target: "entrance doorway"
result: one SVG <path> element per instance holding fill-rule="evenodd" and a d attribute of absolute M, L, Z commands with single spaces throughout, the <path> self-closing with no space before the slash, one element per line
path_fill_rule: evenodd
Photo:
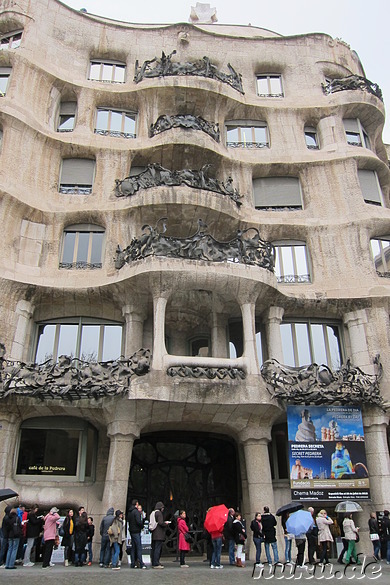
<path fill-rule="evenodd" d="M 165 506 L 164 516 L 169 520 L 177 510 L 186 509 L 187 517 L 194 530 L 201 530 L 207 509 L 212 506 L 223 503 L 228 507 L 238 508 L 241 500 L 239 469 L 236 445 L 232 439 L 226 436 L 210 433 L 199 433 L 176 431 L 168 431 L 146 434 L 134 442 L 128 487 L 127 510 L 133 499 L 137 499 L 148 516 L 158 501 L 162 501 Z"/>

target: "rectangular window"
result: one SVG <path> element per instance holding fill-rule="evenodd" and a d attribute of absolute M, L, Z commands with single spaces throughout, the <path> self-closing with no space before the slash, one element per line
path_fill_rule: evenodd
<path fill-rule="evenodd" d="M 267 74 L 262 75 L 257 75 L 257 95 L 261 97 L 284 97 L 282 85 L 282 80 L 279 74 Z"/>
<path fill-rule="evenodd" d="M 313 321 L 306 322 L 300 322 L 282 323 L 280 327 L 281 332 L 284 360 L 285 365 L 297 367 L 304 366 L 314 363 L 321 365 L 326 365 L 333 370 L 337 370 L 341 367 L 342 357 L 339 327 L 335 324 L 317 323 Z"/>
<path fill-rule="evenodd" d="M 45 476 L 48 478 L 52 475 L 61 476 L 76 476 L 77 472 L 78 454 L 80 439 L 80 431 L 73 429 L 30 429 L 26 428 L 21 431 L 19 454 L 16 473 L 19 474 Z"/>
<path fill-rule="evenodd" d="M 265 178 L 258 178 L 253 180 L 254 200 L 256 209 L 269 209 L 273 210 L 284 209 L 302 209 L 302 200 L 299 179 L 296 177 L 269 177 Z"/>
<path fill-rule="evenodd" d="M 90 194 L 92 191 L 95 167 L 95 161 L 88 159 L 63 159 L 60 180 L 60 193 L 71 194 Z"/>
<path fill-rule="evenodd" d="M 6 94 L 8 86 L 9 79 L 12 71 L 12 67 L 0 67 L 0 97 L 4 97 Z"/>
<path fill-rule="evenodd" d="M 368 203 L 381 206 L 383 204 L 382 193 L 379 182 L 377 174 L 375 171 L 368 170 L 358 169 L 358 176 L 364 201 Z"/>
<path fill-rule="evenodd" d="M 372 239 L 370 242 L 371 252 L 376 272 L 380 276 L 390 277 L 390 236 L 386 236 L 376 239 Z"/>
<path fill-rule="evenodd" d="M 60 106 L 58 123 L 57 128 L 57 132 L 70 132 L 74 130 L 76 114 L 77 106 L 77 102 L 61 102 Z"/>
<path fill-rule="evenodd" d="M 295 242 L 273 242 L 275 249 L 275 274 L 279 283 L 304 283 L 311 282 L 306 246 L 304 243 Z"/>
<path fill-rule="evenodd" d="M 107 109 L 103 108 L 97 110 L 96 126 L 95 133 L 106 136 L 119 137 L 132 139 L 136 137 L 136 114 L 124 111 Z"/>
<path fill-rule="evenodd" d="M 269 140 L 267 124 L 264 122 L 255 122 L 235 121 L 235 122 L 226 122 L 226 132 L 227 146 L 233 148 L 260 148 L 269 147 Z"/>
<path fill-rule="evenodd" d="M 124 63 L 117 62 L 111 61 L 98 61 L 93 60 L 90 64 L 90 68 L 89 79 L 103 82 L 114 83 L 125 83 L 125 73 L 126 67 Z"/>
<path fill-rule="evenodd" d="M 343 119 L 343 121 L 347 142 L 350 145 L 354 146 L 370 148 L 370 142 L 368 136 L 361 123 L 359 119 Z"/>
<path fill-rule="evenodd" d="M 57 361 L 59 356 L 64 355 L 90 362 L 110 361 L 119 358 L 122 354 L 122 325 L 118 323 L 103 323 L 96 319 L 79 318 L 74 320 L 70 319 L 60 323 L 43 323 L 38 325 L 38 337 L 35 358 L 35 362 L 39 364 L 51 359 L 53 363 Z"/>

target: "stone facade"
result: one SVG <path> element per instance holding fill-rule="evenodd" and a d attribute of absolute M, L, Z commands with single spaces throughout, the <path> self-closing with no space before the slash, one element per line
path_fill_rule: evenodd
<path fill-rule="evenodd" d="M 4 344 L 9 367 L 25 366 L 14 377 L 27 376 L 25 365 L 39 361 L 36 352 L 50 336 L 60 358 L 65 325 L 71 326 L 79 351 L 88 325 L 92 339 L 99 334 L 98 354 L 90 358 L 89 387 L 93 387 L 97 363 L 131 356 L 143 347 L 151 351 L 150 370 L 129 375 L 127 389 L 114 395 L 84 395 L 81 380 L 79 396 L 43 396 L 11 392 L 0 399 L 0 486 L 15 489 L 25 501 L 45 507 L 83 504 L 97 521 L 109 506 L 125 507 L 133 443 L 147 433 L 183 431 L 228 436 L 236 445 L 239 474 L 239 504 L 247 520 L 265 504 L 273 510 L 290 499 L 289 479 L 270 466 L 269 453 L 278 462 L 273 432 L 286 424 L 286 403 L 273 397 L 260 370 L 263 360 L 288 361 L 283 325 L 318 324 L 336 331 L 341 362 L 349 361 L 368 374 L 374 374 L 373 359 L 378 353 L 384 369 L 380 385 L 383 406 L 363 404 L 369 471 L 372 479 L 372 503 L 364 506 L 366 512 L 390 507 L 387 403 L 390 399 L 389 280 L 376 273 L 369 241 L 390 236 L 390 176 L 386 149 L 381 138 L 385 110 L 379 95 L 367 90 L 370 83 L 325 94 L 322 86 L 326 80 L 365 76 L 358 56 L 343 43 L 323 33 L 285 37 L 253 27 L 189 24 L 137 26 L 108 20 L 73 10 L 54 0 L 0 0 L 0 35 L 23 31 L 20 44 L 11 42 L 0 51 L 1 82 L 0 121 L 2 132 L 0 175 L 3 252 L 1 256 L 0 341 Z M 68 476 L 29 474 L 17 467 L 22 429 L 37 419 L 45 429 L 61 427 L 69 419 L 83 422 L 95 431 L 94 470 Z M 117 197 L 116 183 L 150 166 L 182 172 L 206 169 L 215 189 L 202 189 L 202 182 L 173 184 L 162 172 L 156 182 L 127 197 Z M 220 140 L 183 123 L 149 137 L 149 129 L 163 116 L 200 119 L 220 129 Z M 297 180 L 300 201 L 276 198 L 261 204 L 268 178 Z M 248 257 L 247 234 L 272 244 L 267 250 L 277 270 L 237 259 Z M 378 194 L 364 196 L 359 171 L 368 171 L 377 182 Z M 107 335 L 121 326 L 122 342 L 118 355 L 110 355 Z M 117 264 L 114 258 L 136 240 L 140 255 Z M 308 275 L 301 278 L 296 246 L 305 251 Z M 282 247 L 295 257 L 293 269 L 281 268 Z M 240 203 L 223 191 L 230 176 Z M 151 233 L 159 225 L 159 254 L 155 253 Z M 178 254 L 164 253 L 174 247 Z"/>

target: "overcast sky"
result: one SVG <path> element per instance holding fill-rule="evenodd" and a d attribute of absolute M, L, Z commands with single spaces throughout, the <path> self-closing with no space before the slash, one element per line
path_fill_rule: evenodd
<path fill-rule="evenodd" d="M 217 9 L 218 23 L 223 24 L 249 24 L 274 31 L 284 35 L 291 35 L 315 32 L 327 33 L 335 38 L 339 37 L 349 44 L 358 54 L 365 69 L 366 77 L 380 86 L 383 92 L 385 105 L 390 104 L 390 80 L 389 69 L 390 47 L 390 0 L 270 0 L 266 2 L 261 0 L 217 0 L 210 5 Z M 90 13 L 131 23 L 167 23 L 188 22 L 191 8 L 196 5 L 196 1 L 170 0 L 151 0 L 132 2 L 128 0 L 66 0 L 62 2 L 75 9 L 85 8 Z M 383 134 L 384 141 L 390 144 L 390 113 Z"/>

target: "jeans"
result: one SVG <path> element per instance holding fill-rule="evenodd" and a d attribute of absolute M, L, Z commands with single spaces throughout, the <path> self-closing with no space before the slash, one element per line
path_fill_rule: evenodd
<path fill-rule="evenodd" d="M 253 536 L 253 540 L 256 550 L 256 564 L 260 563 L 261 561 L 261 546 L 264 541 L 262 538 L 254 537 Z"/>
<path fill-rule="evenodd" d="M 101 539 L 100 561 L 99 562 L 105 566 L 108 566 L 110 562 L 111 558 L 111 546 L 110 542 L 109 537 L 108 535 L 103 535 Z"/>
<path fill-rule="evenodd" d="M 84 549 L 81 553 L 80 551 L 75 552 L 74 560 L 75 566 L 81 565 L 85 562 L 86 558 L 86 554 Z"/>
<path fill-rule="evenodd" d="M 180 565 L 184 565 L 186 564 L 185 561 L 185 555 L 187 551 L 183 550 L 180 550 Z"/>
<path fill-rule="evenodd" d="M 348 549 L 348 540 L 344 538 L 342 538 L 343 548 L 339 555 L 338 559 L 338 562 L 342 563 L 344 555 L 347 551 Z"/>
<path fill-rule="evenodd" d="M 390 562 L 390 540 L 388 540 L 387 543 L 387 562 Z"/>
<path fill-rule="evenodd" d="M 229 553 L 229 563 L 230 565 L 234 565 L 235 563 L 235 540 L 233 539 L 229 539 L 228 544 L 229 542 L 229 549 L 228 547 Z"/>
<path fill-rule="evenodd" d="M 285 536 L 284 538 L 285 542 L 285 561 L 286 563 L 290 563 L 291 561 L 291 553 L 292 541 L 291 537 L 290 539 Z"/>
<path fill-rule="evenodd" d="M 302 566 L 304 563 L 304 554 L 306 542 L 306 539 L 296 539 L 297 553 L 297 561 L 296 561 L 298 566 Z"/>
<path fill-rule="evenodd" d="M 87 545 L 88 549 L 88 561 L 92 563 L 93 559 L 92 545 L 92 541 L 88 541 Z"/>
<path fill-rule="evenodd" d="M 320 559 L 320 563 L 324 564 L 329 562 L 328 553 L 328 545 L 330 549 L 330 541 L 322 541 L 320 542 L 321 550 Z"/>
<path fill-rule="evenodd" d="M 376 541 L 372 541 L 374 552 L 374 556 L 378 559 L 379 559 L 380 551 L 381 547 L 380 540 L 374 540 Z"/>
<path fill-rule="evenodd" d="M 13 568 L 15 565 L 15 561 L 19 545 L 20 538 L 8 538 L 8 548 L 5 565 L 5 568 Z"/>
<path fill-rule="evenodd" d="M 271 544 L 274 559 L 274 563 L 278 563 L 279 561 L 277 542 L 275 542 L 269 543 L 265 542 L 265 550 L 268 564 L 272 564 L 272 561 L 270 553 L 270 546 Z"/>
<path fill-rule="evenodd" d="M 218 537 L 220 538 L 212 539 L 213 548 L 213 552 L 211 562 L 211 566 L 220 566 L 220 562 L 222 547 L 222 537 Z"/>
<path fill-rule="evenodd" d="M 34 545 L 35 541 L 35 537 L 31 537 L 33 538 L 27 538 L 27 543 L 24 556 L 23 562 L 25 563 L 29 563 L 30 561 L 31 551 Z"/>
<path fill-rule="evenodd" d="M 131 533 L 131 544 L 132 542 L 131 551 L 131 566 L 133 569 L 138 561 L 140 566 L 141 567 L 145 565 L 142 559 L 142 552 L 141 533 Z"/>
<path fill-rule="evenodd" d="M 114 542 L 113 545 L 112 562 L 112 566 L 113 568 L 118 566 L 118 564 L 120 548 L 121 545 L 117 542 Z"/>
<path fill-rule="evenodd" d="M 159 540 L 152 540 L 152 566 L 159 566 L 160 564 L 160 560 L 162 548 L 163 541 Z"/>

